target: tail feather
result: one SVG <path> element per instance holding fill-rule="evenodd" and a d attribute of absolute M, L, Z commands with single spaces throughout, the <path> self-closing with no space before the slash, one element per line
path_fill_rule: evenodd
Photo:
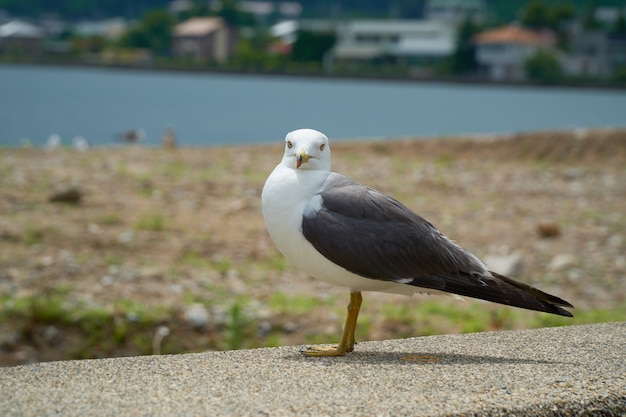
<path fill-rule="evenodd" d="M 422 277 L 414 280 L 409 285 L 431 288 L 463 296 L 480 299 L 506 305 L 569 317 L 573 317 L 573 314 L 561 307 L 574 308 L 569 302 L 519 281 L 490 271 L 491 276 L 479 276 L 467 274 Z"/>
<path fill-rule="evenodd" d="M 523 305 L 516 305 L 519 307 L 556 314 L 569 317 L 573 317 L 572 313 L 560 307 L 564 307 L 573 308 L 574 306 L 570 303 L 560 298 L 542 291 L 536 288 L 524 283 L 508 277 L 490 271 L 492 276 L 497 280 L 499 280 L 507 284 L 512 287 L 516 288 L 522 297 L 522 304 L 527 303 L 527 296 L 530 296 L 545 309 L 537 309 Z"/>

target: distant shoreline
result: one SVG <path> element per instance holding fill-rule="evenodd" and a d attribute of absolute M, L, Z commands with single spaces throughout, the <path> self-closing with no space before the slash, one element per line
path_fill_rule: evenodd
<path fill-rule="evenodd" d="M 217 75 L 249 76 L 257 77 L 315 79 L 324 80 L 361 81 L 408 83 L 441 84 L 500 87 L 567 89 L 584 89 L 626 91 L 626 84 L 619 84 L 603 82 L 583 83 L 565 83 L 549 84 L 524 81 L 509 81 L 495 82 L 484 79 L 473 79 L 454 77 L 433 77 L 398 75 L 385 76 L 381 75 L 357 74 L 330 74 L 319 72 L 291 71 L 252 71 L 241 69 L 202 68 L 182 67 L 158 65 L 138 65 L 114 63 L 108 64 L 79 61 L 36 60 L 30 61 L 6 61 L 0 60 L 0 65 L 83 68 L 91 68 L 117 70 L 144 71 Z"/>

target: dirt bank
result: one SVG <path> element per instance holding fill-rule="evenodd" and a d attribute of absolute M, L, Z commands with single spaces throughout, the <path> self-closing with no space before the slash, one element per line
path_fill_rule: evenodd
<path fill-rule="evenodd" d="M 159 335 L 157 350 L 171 352 L 263 345 L 334 341 L 339 331 L 348 291 L 309 278 L 284 262 L 266 234 L 260 210 L 260 195 L 265 179 L 282 155 L 282 138 L 275 145 L 168 150 L 136 147 L 96 149 L 83 153 L 72 150 L 0 149 L 0 361 L 3 365 L 60 358 L 152 353 Z M 579 311 L 622 308 L 626 300 L 626 130 L 525 133 L 511 136 L 333 143 L 333 169 L 392 195 L 434 223 L 445 234 L 481 257 L 493 255 L 515 255 L 521 268 L 518 278 L 553 292 L 575 304 Z M 424 333 L 466 331 L 463 318 L 431 321 L 412 312 L 425 302 L 450 307 L 460 311 L 473 310 L 474 303 L 427 298 L 414 299 L 366 293 L 360 333 L 370 339 L 420 335 Z M 518 315 L 503 307 L 479 304 L 489 314 L 478 330 L 528 326 L 536 315 Z M 81 200 L 73 204 L 48 201 L 56 191 L 78 189 Z M 92 330 L 77 331 L 86 312 L 99 315 Z M 85 343 L 84 334 L 94 334 L 94 340 Z"/>

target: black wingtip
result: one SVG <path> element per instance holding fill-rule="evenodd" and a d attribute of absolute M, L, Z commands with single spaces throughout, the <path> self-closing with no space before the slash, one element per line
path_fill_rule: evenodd
<path fill-rule="evenodd" d="M 519 307 L 569 317 L 573 317 L 573 313 L 561 307 L 574 308 L 572 304 L 567 301 L 553 295 L 549 294 L 529 285 L 511 278 L 490 271 L 491 275 L 496 279 L 501 281 L 532 297 L 536 303 L 531 302 L 530 305 L 526 305 L 526 301 L 515 306 Z"/>

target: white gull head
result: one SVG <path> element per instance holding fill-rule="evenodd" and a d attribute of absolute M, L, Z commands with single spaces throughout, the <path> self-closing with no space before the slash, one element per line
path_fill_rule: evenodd
<path fill-rule="evenodd" d="M 285 150 L 281 164 L 288 168 L 303 170 L 309 170 L 330 171 L 331 165 L 329 139 L 322 133 L 312 129 L 300 129 L 291 132 L 286 135 L 285 142 Z"/>

